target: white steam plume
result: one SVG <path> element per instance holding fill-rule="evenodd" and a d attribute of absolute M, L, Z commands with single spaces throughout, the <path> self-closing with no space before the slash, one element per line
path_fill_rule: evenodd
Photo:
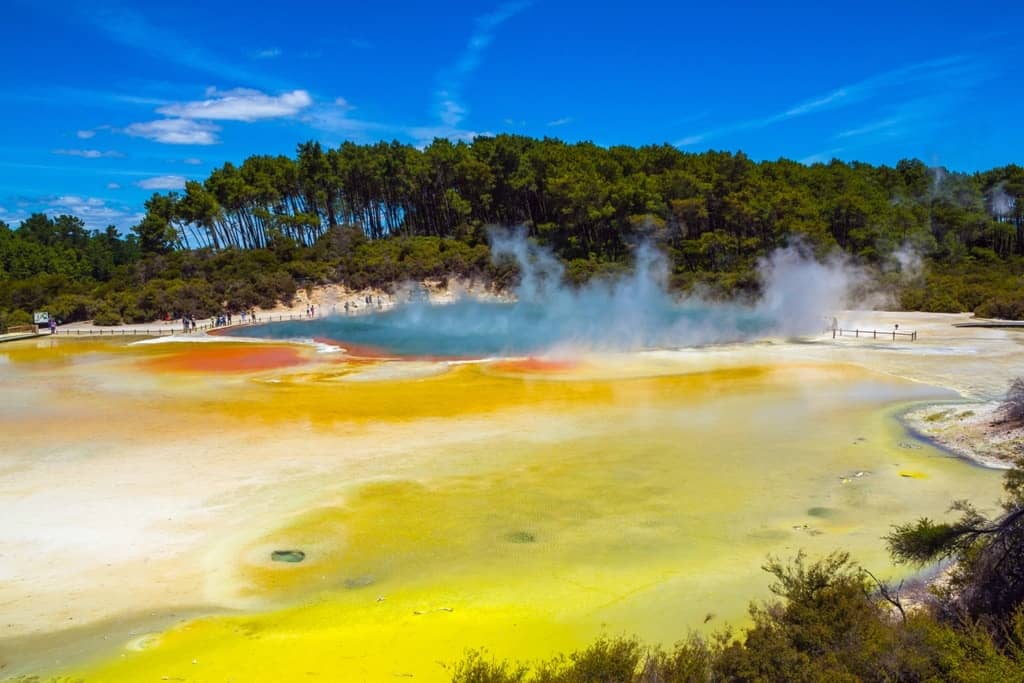
<path fill-rule="evenodd" d="M 533 306 L 530 324 L 557 329 L 559 345 L 609 349 L 687 346 L 774 336 L 793 337 L 821 333 L 829 316 L 848 305 L 851 291 L 864 283 L 863 273 L 839 253 L 822 262 L 814 259 L 809 250 L 797 245 L 779 249 L 759 261 L 758 271 L 762 286 L 762 297 L 750 304 L 714 302 L 695 294 L 680 299 L 667 292 L 668 265 L 663 255 L 647 243 L 636 248 L 633 272 L 614 279 L 597 279 L 575 290 L 562 283 L 563 267 L 550 251 L 528 241 L 523 231 L 494 230 L 491 235 L 492 253 L 515 258 L 522 276 L 516 293 L 519 306 Z"/>

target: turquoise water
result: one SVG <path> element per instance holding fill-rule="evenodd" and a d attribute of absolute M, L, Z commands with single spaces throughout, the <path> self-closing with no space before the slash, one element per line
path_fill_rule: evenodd
<path fill-rule="evenodd" d="M 775 321 L 753 309 L 736 305 L 698 303 L 675 303 L 660 299 L 631 301 L 598 302 L 576 299 L 559 306 L 524 303 L 505 303 L 464 300 L 444 305 L 410 303 L 390 310 L 358 315 L 333 315 L 325 318 L 265 324 L 229 330 L 228 335 L 251 336 L 275 339 L 326 339 L 404 356 L 469 357 L 534 354 L 566 348 L 623 351 L 657 347 L 677 347 L 747 340 L 771 333 Z"/>

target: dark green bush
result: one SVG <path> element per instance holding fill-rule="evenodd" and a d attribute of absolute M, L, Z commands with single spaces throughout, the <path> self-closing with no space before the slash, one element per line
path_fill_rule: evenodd
<path fill-rule="evenodd" d="M 107 305 L 103 305 L 94 313 L 93 324 L 100 326 L 114 326 L 124 324 L 121 315 L 116 309 Z"/>

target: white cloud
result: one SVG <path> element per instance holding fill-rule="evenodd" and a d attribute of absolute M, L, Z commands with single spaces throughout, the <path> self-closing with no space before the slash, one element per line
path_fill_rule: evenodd
<path fill-rule="evenodd" d="M 201 159 L 193 157 L 183 159 L 183 163 L 190 165 L 200 165 L 203 163 Z"/>
<path fill-rule="evenodd" d="M 107 183 L 106 188 L 112 190 L 116 190 L 121 189 L 121 185 L 115 182 L 111 182 Z"/>
<path fill-rule="evenodd" d="M 138 223 L 143 218 L 144 214 L 128 207 L 108 204 L 106 200 L 98 198 L 73 195 L 66 195 L 57 197 L 43 198 L 37 205 L 46 215 L 54 216 L 65 214 L 73 215 L 82 219 L 88 229 L 100 229 L 112 224 L 122 228 Z"/>
<path fill-rule="evenodd" d="M 165 175 L 163 176 L 157 176 L 141 180 L 136 183 L 138 187 L 149 190 L 179 190 L 185 188 L 186 179 L 184 176 L 176 175 Z"/>
<path fill-rule="evenodd" d="M 265 49 L 254 52 L 253 56 L 258 59 L 270 59 L 278 57 L 282 54 L 282 49 L 275 47 Z"/>
<path fill-rule="evenodd" d="M 90 139 L 96 135 L 96 131 L 92 130 L 78 130 L 76 133 L 77 137 L 81 139 Z"/>
<path fill-rule="evenodd" d="M 157 109 L 158 114 L 185 119 L 226 120 L 250 122 L 255 120 L 293 116 L 311 105 L 314 101 L 306 90 L 294 90 L 275 97 L 256 90 L 241 88 L 225 91 L 219 91 L 210 87 L 206 93 L 208 99 L 197 101 L 171 104 Z"/>
<path fill-rule="evenodd" d="M 216 133 L 221 129 L 212 123 L 195 121 L 179 118 L 173 118 L 141 123 L 133 123 L 126 127 L 124 132 L 131 136 L 144 138 L 167 144 L 210 145 L 220 143 Z"/>
<path fill-rule="evenodd" d="M 570 117 L 563 117 L 546 123 L 547 127 L 556 127 L 565 125 L 570 123 L 574 120 Z"/>
<path fill-rule="evenodd" d="M 104 151 L 92 149 L 56 149 L 51 152 L 54 154 L 70 156 L 74 156 L 91 159 L 102 158 L 117 158 L 125 156 L 122 153 L 111 150 Z"/>

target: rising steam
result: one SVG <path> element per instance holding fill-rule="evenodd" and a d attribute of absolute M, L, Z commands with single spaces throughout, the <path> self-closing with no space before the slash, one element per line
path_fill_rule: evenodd
<path fill-rule="evenodd" d="M 758 263 L 758 273 L 762 286 L 762 297 L 750 304 L 718 302 L 698 295 L 679 298 L 668 292 L 668 264 L 662 253 L 645 243 L 636 248 L 632 273 L 609 280 L 595 280 L 578 289 L 564 286 L 562 265 L 549 250 L 529 242 L 521 231 L 494 231 L 490 237 L 494 256 L 508 255 L 515 259 L 522 273 L 515 306 L 531 309 L 530 324 L 561 330 L 556 343 L 574 347 L 621 349 L 691 346 L 774 336 L 791 337 L 821 333 L 826 316 L 847 305 L 850 292 L 862 281 L 862 274 L 838 254 L 823 262 L 814 259 L 800 244 L 776 250 Z"/>
<path fill-rule="evenodd" d="M 799 244 L 776 250 L 758 263 L 762 294 L 754 301 L 745 303 L 716 301 L 696 294 L 680 297 L 668 291 L 669 265 L 662 254 L 649 245 L 639 245 L 634 252 L 634 267 L 630 273 L 613 279 L 597 279 L 577 289 L 564 284 L 564 267 L 551 251 L 529 241 L 523 231 L 495 230 L 490 236 L 494 258 L 510 257 L 519 265 L 520 279 L 513 302 L 484 301 L 467 295 L 448 305 L 434 305 L 415 298 L 391 310 L 356 316 L 334 316 L 317 321 L 268 325 L 256 333 L 277 338 L 324 337 L 402 355 L 467 356 L 517 355 L 581 350 L 620 351 L 654 348 L 673 348 L 779 337 L 787 338 L 821 334 L 834 312 L 848 306 L 850 294 L 863 284 L 863 274 L 839 254 L 820 262 Z"/>

